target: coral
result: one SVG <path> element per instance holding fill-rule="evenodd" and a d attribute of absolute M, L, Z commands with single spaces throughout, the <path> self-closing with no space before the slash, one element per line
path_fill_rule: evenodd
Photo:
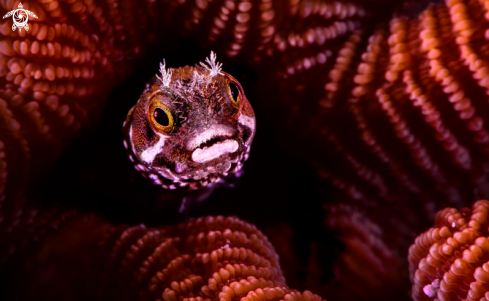
<path fill-rule="evenodd" d="M 150 37 L 151 19 L 145 17 L 152 4 L 142 7 L 133 2 L 125 1 L 121 6 L 113 1 L 71 1 L 65 4 L 55 1 L 26 2 L 23 7 L 34 12 L 39 18 L 29 20 L 30 30 L 11 31 L 11 19 L 4 20 L 0 26 L 1 39 L 0 44 L 0 210 L 4 218 L 0 225 L 0 234 L 15 223 L 11 219 L 21 207 L 24 200 L 26 185 L 30 184 L 39 185 L 39 175 L 44 173 L 64 145 L 99 115 L 108 92 L 123 76 L 127 75 L 134 60 L 141 52 Z M 0 6 L 7 11 L 18 5 L 19 1 L 1 1 Z"/>
<path fill-rule="evenodd" d="M 0 242 L 0 265 L 5 264 L 14 254 L 26 252 L 30 248 L 42 242 L 53 233 L 57 231 L 60 227 L 77 215 L 75 210 L 63 210 L 52 208 L 47 210 L 32 206 L 26 206 L 18 210 L 11 218 L 11 223 L 9 228 L 4 229 L 7 234 Z"/>
<path fill-rule="evenodd" d="M 135 226 L 113 226 L 97 217 L 81 216 L 73 220 L 44 242 L 39 251 L 26 264 L 30 278 L 28 293 L 35 298 L 48 297 L 54 299 L 66 299 L 74 296 L 92 299 L 143 300 L 219 300 L 273 300 L 278 299 L 289 300 L 323 300 L 318 296 L 307 291 L 299 292 L 287 287 L 278 262 L 278 257 L 268 239 L 254 226 L 234 217 L 210 216 L 191 220 L 175 226 L 165 226 L 157 228 L 147 228 L 143 225 Z"/>
<path fill-rule="evenodd" d="M 400 300 L 408 300 L 407 289 L 409 285 L 407 261 L 402 259 L 407 257 L 406 251 L 414 235 L 408 225 L 399 220 L 395 221 L 389 217 L 390 212 L 380 209 L 383 212 L 373 214 L 351 205 L 339 203 L 325 205 L 326 216 L 323 222 L 321 235 L 317 237 L 305 248 L 308 252 L 307 260 L 303 259 L 304 254 L 297 247 L 297 242 L 293 241 L 293 232 L 291 227 L 287 225 L 276 226 L 265 230 L 280 256 L 281 262 L 284 267 L 284 273 L 294 287 L 311 290 L 330 300 L 387 300 L 393 296 Z M 306 277 L 302 281 L 293 275 L 299 273 Z"/>
<path fill-rule="evenodd" d="M 124 289 L 130 288 L 144 299 L 153 299 L 161 297 L 166 300 L 177 300 L 181 297 L 211 299 L 217 297 L 229 299 L 236 295 L 242 297 L 252 290 L 270 286 L 285 286 L 285 281 L 278 266 L 278 258 L 266 237 L 253 226 L 235 218 L 218 216 L 203 218 L 183 223 L 174 228 L 148 229 L 142 226 L 131 227 L 125 229 L 118 227 L 99 243 L 97 254 L 102 264 L 102 271 L 107 274 L 110 284 L 101 284 L 104 289 L 108 287 L 122 295 L 131 294 Z"/>
<path fill-rule="evenodd" d="M 384 225 L 368 217 L 366 213 L 352 206 L 340 204 L 327 207 L 328 213 L 326 225 L 344 245 L 343 250 L 339 251 L 333 263 L 335 277 L 331 283 L 319 290 L 319 284 L 320 274 L 326 272 L 318 270 L 316 262 L 321 259 L 321 255 L 316 249 L 310 259 L 307 288 L 313 288 L 318 287 L 315 291 L 319 292 L 323 295 L 333 299 L 350 297 L 351 300 L 370 300 L 374 298 L 380 299 L 395 295 L 399 300 L 405 296 L 407 280 L 407 267 L 402 259 L 404 254 L 399 254 L 396 250 L 403 245 L 402 240 L 404 233 L 398 232 L 397 240 L 387 236 Z"/>
<path fill-rule="evenodd" d="M 487 45 L 487 4 L 481 1 L 459 1 L 451 0 L 444 3 L 435 1 L 416 15 L 398 13 L 390 20 L 388 28 L 380 24 L 370 36 L 355 34 L 345 43 L 329 73 L 329 79 L 324 82 L 323 98 L 319 101 L 324 110 L 317 119 L 311 136 L 319 134 L 317 128 L 322 128 L 322 156 L 317 156 L 319 164 L 324 170 L 324 175 L 353 198 L 362 201 L 375 199 L 386 204 L 393 201 L 409 202 L 409 206 L 425 212 L 425 219 L 432 219 L 437 209 L 449 204 L 461 206 L 474 197 L 474 188 L 481 197 L 488 194 L 485 174 L 487 170 L 489 134 L 487 123 L 488 113 L 486 68 L 489 51 Z"/>
<path fill-rule="evenodd" d="M 472 204 L 472 210 L 466 208 L 459 210 L 452 208 L 446 208 L 438 212 L 435 219 L 435 226 L 418 236 L 409 250 L 410 275 L 412 282 L 412 299 L 417 300 L 485 300 L 489 297 L 488 276 L 489 245 L 488 234 L 489 201 L 482 200 Z"/>
<path fill-rule="evenodd" d="M 327 60 L 325 52 L 332 45 L 327 42 L 335 42 L 343 37 L 352 30 L 360 27 L 360 21 L 365 19 L 366 11 L 360 5 L 348 2 L 338 1 L 317 1 L 313 0 L 280 2 L 271 0 L 249 1 L 251 0 L 211 1 L 205 0 L 192 2 L 165 0 L 168 5 L 164 11 L 164 16 L 173 24 L 181 24 L 183 18 L 183 34 L 187 36 L 199 36 L 203 43 L 231 57 L 240 55 L 250 57 L 256 60 L 263 60 L 265 55 L 270 57 L 278 54 L 290 64 L 285 69 L 291 70 L 308 68 L 316 64 L 316 59 L 320 62 Z M 317 50 L 308 54 L 310 58 L 294 62 L 296 54 L 291 53 L 293 49 Z M 299 21 L 302 26 L 295 26 Z"/>

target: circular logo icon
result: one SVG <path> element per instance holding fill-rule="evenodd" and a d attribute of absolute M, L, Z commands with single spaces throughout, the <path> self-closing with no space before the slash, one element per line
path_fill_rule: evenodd
<path fill-rule="evenodd" d="M 38 18 L 34 13 L 28 10 L 24 9 L 22 3 L 19 3 L 18 8 L 9 12 L 3 16 L 4 19 L 8 17 L 12 16 L 13 21 L 12 30 L 14 31 L 18 28 L 20 31 L 23 27 L 27 32 L 29 29 L 29 27 L 27 23 L 28 21 L 28 17 L 31 16 L 35 18 Z"/>

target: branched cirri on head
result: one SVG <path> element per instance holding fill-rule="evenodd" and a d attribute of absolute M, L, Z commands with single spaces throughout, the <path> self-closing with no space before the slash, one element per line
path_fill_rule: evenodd
<path fill-rule="evenodd" d="M 167 69 L 165 64 L 160 64 L 161 75 L 154 78 L 152 83 L 144 90 L 137 103 L 129 112 L 124 125 L 124 144 L 135 167 L 142 175 L 151 179 L 153 183 L 167 189 L 175 189 L 179 188 L 194 189 L 205 187 L 212 183 L 222 182 L 224 178 L 230 177 L 239 172 L 248 156 L 252 140 L 255 133 L 255 119 L 253 111 L 239 83 L 231 76 L 221 70 L 222 64 L 217 62 L 215 55 L 212 51 L 210 57 L 200 66 L 187 66 L 176 69 Z"/>

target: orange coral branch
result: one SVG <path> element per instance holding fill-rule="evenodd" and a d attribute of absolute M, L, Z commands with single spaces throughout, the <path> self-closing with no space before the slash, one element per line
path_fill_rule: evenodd
<path fill-rule="evenodd" d="M 489 201 L 484 200 L 473 203 L 472 210 L 466 209 L 459 210 L 452 208 L 446 208 L 437 213 L 435 220 L 435 226 L 417 237 L 414 243 L 409 250 L 409 258 L 411 279 L 413 284 L 412 289 L 412 296 L 414 300 L 433 300 L 437 298 L 441 300 L 485 300 L 489 294 L 489 287 L 487 283 L 486 266 L 489 259 L 488 221 L 489 213 Z"/>

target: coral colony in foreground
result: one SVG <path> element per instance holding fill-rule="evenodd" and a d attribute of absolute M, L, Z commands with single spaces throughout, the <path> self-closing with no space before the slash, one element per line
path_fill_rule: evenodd
<path fill-rule="evenodd" d="M 308 291 L 300 292 L 287 287 L 278 262 L 278 257 L 268 239 L 254 226 L 234 217 L 213 216 L 203 217 L 173 226 L 147 228 L 143 225 L 130 227 L 125 225 L 113 226 L 99 217 L 91 216 L 80 216 L 72 219 L 55 235 L 43 244 L 38 254 L 27 261 L 26 265 L 31 267 L 28 278 L 33 284 L 27 294 L 37 293 L 37 297 L 52 300 L 65 300 L 73 298 L 96 300 L 163 300 L 167 301 L 184 300 L 194 301 L 213 300 L 280 300 L 319 301 L 323 298 Z"/>

